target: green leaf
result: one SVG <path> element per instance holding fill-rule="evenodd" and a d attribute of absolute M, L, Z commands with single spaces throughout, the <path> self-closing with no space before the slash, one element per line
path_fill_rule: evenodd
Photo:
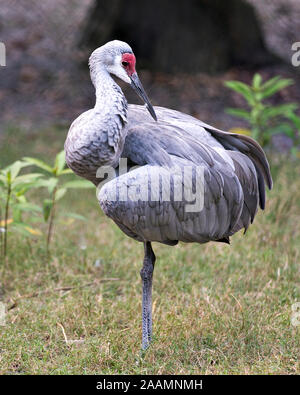
<path fill-rule="evenodd" d="M 71 174 L 73 174 L 73 171 L 70 169 L 69 168 L 62 170 L 60 173 L 60 175 Z"/>
<path fill-rule="evenodd" d="M 34 165 L 48 172 L 49 173 L 53 174 L 54 170 L 53 168 L 46 163 L 41 160 L 35 158 L 29 157 L 24 157 L 23 159 L 28 163 L 32 165 Z"/>
<path fill-rule="evenodd" d="M 11 185 L 11 171 L 9 168 L 6 172 L 6 181 L 7 185 Z"/>
<path fill-rule="evenodd" d="M 67 189 L 71 188 L 80 189 L 91 189 L 95 188 L 93 184 L 89 181 L 85 180 L 73 180 L 75 181 L 70 181 L 65 183 L 63 186 L 63 188 L 67 188 Z"/>
<path fill-rule="evenodd" d="M 57 201 L 61 199 L 65 194 L 67 191 L 67 189 L 65 188 L 61 188 L 57 190 L 55 196 L 55 200 Z"/>
<path fill-rule="evenodd" d="M 259 118 L 261 114 L 262 113 L 260 108 L 257 106 L 253 107 L 253 108 L 251 112 L 251 122 L 254 123 L 252 122 L 256 123 Z"/>
<path fill-rule="evenodd" d="M 53 193 L 53 192 L 56 187 L 58 183 L 58 179 L 56 178 L 51 178 L 47 181 L 49 182 L 48 186 L 48 190 L 50 194 Z"/>
<path fill-rule="evenodd" d="M 16 177 L 12 183 L 13 188 L 18 187 L 24 186 L 28 183 L 32 183 L 42 177 L 42 174 L 38 173 L 32 173 L 28 174 Z"/>
<path fill-rule="evenodd" d="M 16 196 L 16 198 L 19 203 L 27 203 L 26 197 L 22 194 L 21 195 L 18 193 L 14 195 Z"/>
<path fill-rule="evenodd" d="M 288 115 L 296 109 L 297 109 L 298 105 L 294 103 L 287 103 L 289 104 L 285 104 L 277 106 L 270 106 L 265 108 L 262 114 L 262 120 L 265 121 L 270 119 L 273 118 L 281 116 L 288 117 Z"/>
<path fill-rule="evenodd" d="M 246 100 L 250 106 L 253 106 L 255 103 L 254 96 L 253 98 L 253 93 L 250 87 L 246 84 L 242 82 L 238 81 L 226 81 L 225 84 L 225 86 L 237 92 L 238 93 L 242 94 L 242 95 Z"/>
<path fill-rule="evenodd" d="M 60 175 L 64 168 L 66 163 L 65 160 L 65 154 L 64 150 L 62 151 L 56 155 L 55 162 L 55 170 L 57 175 Z"/>
<path fill-rule="evenodd" d="M 256 101 L 257 102 L 261 102 L 263 98 L 263 96 L 261 92 L 255 92 L 254 97 Z"/>
<path fill-rule="evenodd" d="M 43 214 L 45 222 L 47 222 L 49 218 L 52 208 L 53 204 L 51 200 L 47 199 L 45 199 L 43 203 Z"/>
<path fill-rule="evenodd" d="M 15 196 L 19 197 L 24 196 L 26 192 L 34 188 L 38 188 L 40 186 L 38 186 L 36 181 L 32 181 L 34 182 L 30 182 L 22 184 L 23 183 L 18 184 L 14 187 L 13 191 L 15 195 Z"/>
<path fill-rule="evenodd" d="M 38 180 L 36 184 L 36 187 L 44 187 L 48 188 L 49 193 L 51 194 L 56 186 L 57 186 L 58 182 L 58 178 L 54 177 L 53 177 L 46 179 Z"/>
<path fill-rule="evenodd" d="M 281 79 L 281 76 L 276 76 L 272 78 L 267 81 L 261 86 L 261 90 L 264 90 L 269 88 L 275 84 L 275 82 L 276 82 Z"/>
<path fill-rule="evenodd" d="M 28 163 L 17 160 L 17 161 L 12 164 L 8 167 L 10 169 L 11 173 L 11 181 L 13 182 L 18 175 L 21 169 L 30 165 Z"/>
<path fill-rule="evenodd" d="M 300 117 L 299 117 L 292 111 L 290 112 L 288 112 L 285 114 L 286 118 L 287 118 L 292 121 L 295 126 L 299 132 L 300 130 Z"/>
<path fill-rule="evenodd" d="M 252 85 L 254 89 L 258 90 L 260 87 L 262 80 L 262 78 L 260 74 L 256 73 L 253 78 L 253 80 Z"/>
<path fill-rule="evenodd" d="M 224 111 L 228 114 L 244 119 L 248 121 L 251 119 L 251 114 L 245 110 L 242 109 L 228 108 Z"/>
<path fill-rule="evenodd" d="M 267 88 L 265 87 L 262 88 L 262 98 L 266 98 L 271 96 L 275 94 L 277 92 L 283 89 L 288 86 L 292 85 L 295 82 L 291 79 L 280 79 L 268 85 Z"/>

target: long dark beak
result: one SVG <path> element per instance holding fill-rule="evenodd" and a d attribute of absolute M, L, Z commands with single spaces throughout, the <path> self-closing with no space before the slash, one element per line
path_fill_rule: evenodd
<path fill-rule="evenodd" d="M 136 72 L 134 72 L 130 77 L 131 81 L 131 85 L 132 87 L 137 93 L 144 102 L 149 112 L 155 121 L 157 121 L 157 117 L 148 97 L 142 85 Z"/>

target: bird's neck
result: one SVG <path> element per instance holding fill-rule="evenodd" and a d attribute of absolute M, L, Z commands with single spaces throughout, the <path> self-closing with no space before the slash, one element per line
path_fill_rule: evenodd
<path fill-rule="evenodd" d="M 94 109 L 98 113 L 104 118 L 108 115 L 120 116 L 123 121 L 127 123 L 127 102 L 125 97 L 121 89 L 113 79 L 106 69 L 99 67 L 94 75 L 92 75 L 92 80 L 95 87 L 96 100 Z"/>
<path fill-rule="evenodd" d="M 118 166 L 119 159 L 121 155 L 123 148 L 127 132 L 126 124 L 127 122 L 127 101 L 121 89 L 113 79 L 106 69 L 102 68 L 98 68 L 97 73 L 91 77 L 94 84 L 96 92 L 96 101 L 94 109 L 95 119 L 100 127 L 98 132 L 102 144 L 97 147 L 98 152 L 107 152 L 107 150 L 112 151 L 108 159 L 101 163 L 103 165 Z"/>
<path fill-rule="evenodd" d="M 107 166 L 117 167 L 122 153 L 127 131 L 126 125 L 127 119 L 127 101 L 120 87 L 114 81 L 108 72 L 99 68 L 97 74 L 92 74 L 92 81 L 96 90 L 96 101 L 94 109 L 84 113 L 75 120 L 70 129 L 65 145 L 67 164 L 75 173 L 82 177 L 89 179 L 97 185 L 98 181 L 96 175 L 97 171 L 100 167 Z"/>

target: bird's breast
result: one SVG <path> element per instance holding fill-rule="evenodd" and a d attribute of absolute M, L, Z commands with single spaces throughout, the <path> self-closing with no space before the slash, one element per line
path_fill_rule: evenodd
<path fill-rule="evenodd" d="M 82 119 L 78 119 L 72 124 L 65 143 L 66 160 L 68 167 L 72 169 L 79 176 L 93 181 L 94 183 L 98 169 L 104 166 L 116 167 L 122 152 L 126 135 L 126 132 L 122 130 L 116 122 L 96 122 L 95 116 L 87 122 Z"/>

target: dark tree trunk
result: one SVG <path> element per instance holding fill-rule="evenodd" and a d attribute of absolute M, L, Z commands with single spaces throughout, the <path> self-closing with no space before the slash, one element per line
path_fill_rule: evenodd
<path fill-rule="evenodd" d="M 133 0 L 97 0 L 87 19 L 86 26 L 81 36 L 80 45 L 91 50 L 114 38 L 128 42 L 133 48 L 139 62 L 139 67 L 151 68 L 153 70 L 169 72 L 194 72 L 201 71 L 213 73 L 224 70 L 235 65 L 261 66 L 274 61 L 275 57 L 267 51 L 264 45 L 260 26 L 252 7 L 241 0 L 191 0 L 187 1 L 177 0 L 145 0 L 141 1 Z"/>

